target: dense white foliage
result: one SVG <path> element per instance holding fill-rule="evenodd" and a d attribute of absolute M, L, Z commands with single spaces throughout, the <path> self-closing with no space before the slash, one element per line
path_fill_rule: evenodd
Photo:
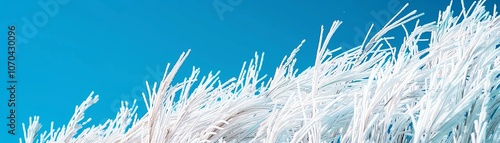
<path fill-rule="evenodd" d="M 342 22 L 334 21 L 325 38 L 322 27 L 314 66 L 300 73 L 293 67 L 296 61 L 295 56 L 300 49 L 300 45 L 277 67 L 275 75 L 268 81 L 263 81 L 264 76 L 259 75 L 264 55 L 255 54 L 255 59 L 243 66 L 242 71 L 238 77 L 225 82 L 218 80 L 217 73 L 205 76 L 199 80 L 199 69 L 193 68 L 192 75 L 179 84 L 172 84 L 172 79 L 189 53 L 183 53 L 172 69 L 168 66 L 163 79 L 159 85 L 146 83 L 149 89 L 147 93 L 143 94 L 148 112 L 140 118 L 136 113 L 137 106 L 125 102 L 116 117 L 105 124 L 87 128 L 77 135 L 83 124 L 85 110 L 98 101 L 98 96 L 90 94 L 86 101 L 76 108 L 73 117 L 67 126 L 55 130 L 52 126 L 49 132 L 37 133 L 40 128 L 39 117 L 32 118 L 28 128 L 24 130 L 24 142 L 56 142 L 101 143 L 130 142 L 158 143 L 162 142 L 181 143 L 208 142 L 392 142 L 500 142 L 500 88 L 500 18 L 495 7 L 490 13 L 483 7 L 484 1 L 478 1 L 470 7 L 452 14 L 450 6 L 440 14 L 436 22 L 421 25 L 416 19 L 421 15 L 413 11 L 397 19 L 393 19 L 372 37 L 367 37 L 361 46 L 350 48 L 347 52 L 337 53 L 327 48 L 330 39 Z M 392 37 L 384 37 L 385 33 L 398 27 L 405 28 L 406 34 L 403 44 L 398 47 L 390 44 Z M 415 26 L 413 32 L 407 30 L 404 25 L 411 21 Z M 417 43 L 428 40 L 429 44 L 419 50 Z M 424 33 L 430 33 L 431 39 L 419 38 Z M 173 102 L 174 95 L 180 95 L 179 102 Z"/>

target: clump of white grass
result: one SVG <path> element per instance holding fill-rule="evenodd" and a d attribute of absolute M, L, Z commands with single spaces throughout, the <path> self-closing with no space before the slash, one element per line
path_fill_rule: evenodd
<path fill-rule="evenodd" d="M 154 83 L 152 89 L 147 81 L 148 93 L 143 95 L 148 113 L 141 117 L 137 118 L 135 102 L 131 107 L 124 101 L 120 111 L 115 118 L 103 124 L 84 129 L 76 136 L 77 131 L 81 129 L 84 111 L 98 100 L 98 96 L 89 95 L 86 101 L 76 108 L 75 113 L 67 126 L 39 134 L 39 117 L 34 117 L 26 131 L 23 123 L 24 142 L 65 142 L 98 143 L 133 142 L 155 143 L 164 142 L 179 143 L 210 142 L 375 142 L 500 142 L 500 95 L 500 48 L 500 18 L 497 14 L 495 5 L 492 13 L 486 11 L 483 5 L 485 0 L 475 2 L 468 10 L 462 4 L 463 10 L 456 16 L 452 16 L 451 5 L 441 12 L 437 21 L 422 25 L 417 21 L 413 32 L 409 33 L 403 24 L 422 16 L 413 11 L 398 20 L 393 19 L 371 38 L 367 37 L 361 46 L 351 48 L 346 52 L 333 56 L 335 51 L 327 48 L 329 40 L 342 22 L 334 21 L 325 39 L 322 27 L 314 66 L 300 73 L 294 68 L 296 54 L 299 50 L 300 44 L 289 56 L 285 57 L 275 74 L 269 81 L 263 82 L 264 77 L 259 75 L 263 59 L 258 54 L 247 66 L 243 65 L 242 71 L 238 77 L 225 82 L 218 81 L 218 73 L 208 75 L 198 81 L 199 69 L 193 68 L 192 75 L 179 84 L 172 84 L 172 79 L 189 53 L 183 53 L 172 69 L 166 71 L 161 84 Z M 384 37 L 385 32 L 401 26 L 406 32 L 403 44 L 398 48 L 392 46 L 389 41 L 392 37 Z M 429 46 L 419 51 L 417 43 L 423 41 L 429 41 Z M 430 33 L 431 39 L 423 39 L 419 37 L 424 33 Z M 180 95 L 180 101 L 173 102 L 175 95 Z M 195 88 L 195 82 L 200 82 Z"/>

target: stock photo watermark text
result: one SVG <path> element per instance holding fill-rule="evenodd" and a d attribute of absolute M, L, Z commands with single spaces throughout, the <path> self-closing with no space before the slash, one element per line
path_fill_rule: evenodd
<path fill-rule="evenodd" d="M 8 26 L 8 30 L 7 37 L 8 35 L 7 52 L 8 56 L 7 61 L 7 68 L 8 72 L 7 85 L 8 86 L 6 89 L 8 92 L 9 97 L 7 101 L 8 110 L 7 121 L 8 130 L 7 131 L 8 134 L 15 135 L 16 133 L 15 128 L 16 130 L 16 87 L 17 83 L 16 72 L 16 61 L 15 63 L 16 57 L 16 31 L 15 33 L 16 27 L 12 25 Z"/>
<path fill-rule="evenodd" d="M 229 12 L 233 12 L 235 7 L 239 6 L 243 1 L 244 0 L 214 0 L 212 4 L 220 20 L 223 21 L 224 19 L 224 13 Z"/>
<path fill-rule="evenodd" d="M 29 16 L 24 16 L 20 19 L 22 23 L 19 30 L 20 31 L 18 37 L 18 45 L 23 44 L 27 44 L 29 41 L 29 39 L 33 38 L 38 34 L 39 30 L 39 28 L 45 27 L 48 23 L 50 19 L 51 18 L 55 17 L 59 12 L 60 8 L 61 5 L 65 5 L 69 3 L 71 0 L 38 0 L 38 4 L 42 10 L 35 12 L 33 15 Z"/>
<path fill-rule="evenodd" d="M 370 11 L 370 15 L 376 20 L 374 21 L 370 21 L 366 23 L 364 28 L 363 30 L 359 27 L 357 26 L 353 28 L 355 35 L 353 41 L 355 43 L 350 43 L 342 42 L 340 46 L 345 47 L 354 47 L 358 45 L 361 45 L 366 35 L 372 24 L 373 24 L 373 28 L 372 31 L 377 31 L 381 29 L 384 25 L 386 23 L 402 8 L 403 8 L 404 4 L 399 1 L 401 0 L 389 0 L 387 4 L 385 9 L 380 10 L 376 11 L 377 10 L 372 10 Z"/>

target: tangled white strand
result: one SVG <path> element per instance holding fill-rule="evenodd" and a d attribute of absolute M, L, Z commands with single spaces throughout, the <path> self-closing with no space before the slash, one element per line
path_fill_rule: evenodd
<path fill-rule="evenodd" d="M 239 77 L 222 83 L 218 78 L 218 73 L 210 74 L 202 78 L 197 87 L 193 87 L 198 80 L 199 69 L 193 68 L 193 73 L 180 84 L 172 84 L 173 78 L 190 51 L 183 53 L 171 70 L 169 64 L 160 84 L 154 83 L 152 88 L 146 80 L 147 92 L 142 94 L 148 111 L 144 116 L 137 118 L 135 101 L 130 107 L 128 102 L 122 102 L 122 106 L 115 119 L 110 119 L 106 123 L 84 129 L 77 136 L 77 131 L 90 120 L 83 122 L 85 110 L 98 101 L 98 96 L 91 93 L 85 101 L 75 109 L 75 113 L 67 125 L 55 130 L 52 123 L 50 132 L 37 133 L 40 129 L 39 117 L 30 118 L 29 128 L 23 124 L 24 142 L 75 143 L 124 143 L 135 142 L 149 143 L 236 142 L 383 142 L 474 142 L 500 142 L 500 66 L 500 20 L 495 5 L 492 13 L 485 10 L 484 0 L 476 1 L 468 10 L 464 5 L 458 16 L 452 16 L 451 5 L 439 15 L 437 22 L 420 25 L 417 19 L 413 32 L 409 33 L 404 25 L 423 15 L 413 11 L 397 20 L 393 18 L 380 31 L 370 38 L 366 37 L 363 44 L 340 54 L 333 54 L 341 48 L 331 50 L 326 47 L 341 22 L 334 21 L 325 39 L 322 26 L 314 65 L 300 73 L 294 68 L 295 57 L 303 42 L 286 58 L 276 70 L 275 75 L 265 82 L 265 76 L 260 76 L 264 54 L 256 56 L 248 65 L 244 63 Z M 394 38 L 383 35 L 396 27 L 402 27 L 406 33 L 402 45 L 398 48 L 392 46 L 389 41 Z M 420 41 L 428 41 L 429 47 L 418 49 Z M 430 33 L 430 39 L 420 38 L 423 33 Z M 174 96 L 180 96 L 179 101 L 174 101 Z"/>

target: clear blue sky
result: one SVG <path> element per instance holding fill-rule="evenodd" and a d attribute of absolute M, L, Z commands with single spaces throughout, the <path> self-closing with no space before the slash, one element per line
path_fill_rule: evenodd
<path fill-rule="evenodd" d="M 13 142 L 23 135 L 21 123 L 28 123 L 28 117 L 38 115 L 43 125 L 42 131 L 49 129 L 51 120 L 55 121 L 55 126 L 59 127 L 67 123 L 74 112 L 75 106 L 80 104 L 92 91 L 100 95 L 100 101 L 86 112 L 85 116 L 93 118 L 92 124 L 103 123 L 104 119 L 114 118 L 119 106 L 118 101 L 138 98 L 140 116 L 146 113 L 140 92 L 145 91 L 144 80 L 157 81 L 163 73 L 167 62 L 174 63 L 182 52 L 193 49 L 175 80 L 177 82 L 190 75 L 192 65 L 201 68 L 202 75 L 206 75 L 209 71 L 221 71 L 221 79 L 225 80 L 238 75 L 243 62 L 252 59 L 255 52 L 266 52 L 262 74 L 272 74 L 284 56 L 289 54 L 303 39 L 307 40 L 298 56 L 298 68 L 303 69 L 313 64 L 321 24 L 328 28 L 334 19 L 344 21 L 330 45 L 331 49 L 341 46 L 357 45 L 368 29 L 369 24 L 373 23 L 379 26 L 389 20 L 383 14 L 393 15 L 406 3 L 411 3 L 405 13 L 414 9 L 426 13 L 421 22 L 429 22 L 436 19 L 438 10 L 443 10 L 449 4 L 448 0 L 436 2 L 427 0 L 421 1 L 395 0 L 383 1 L 337 0 L 339 1 L 318 0 L 314 1 L 296 0 L 291 1 L 281 0 L 263 2 L 257 1 L 243 0 L 230 3 L 225 0 L 207 0 L 203 1 L 185 0 L 37 0 L 1 0 L 0 7 L 1 43 L 5 53 L 0 55 L 0 59 L 7 64 L 7 26 L 15 25 L 18 40 L 16 58 L 17 92 L 16 103 L 17 120 L 16 136 L 8 135 L 7 130 L 7 119 L 9 115 L 7 106 L 8 90 L 1 90 L 0 121 L 0 142 Z M 7 66 L 0 70 L 2 88 L 7 86 Z M 489 0 L 487 9 L 492 10 L 492 4 L 497 0 Z M 218 14 L 214 3 L 221 9 L 229 10 Z M 455 0 L 454 9 L 459 8 L 459 1 Z M 399 28 L 395 35 L 402 34 Z"/>

